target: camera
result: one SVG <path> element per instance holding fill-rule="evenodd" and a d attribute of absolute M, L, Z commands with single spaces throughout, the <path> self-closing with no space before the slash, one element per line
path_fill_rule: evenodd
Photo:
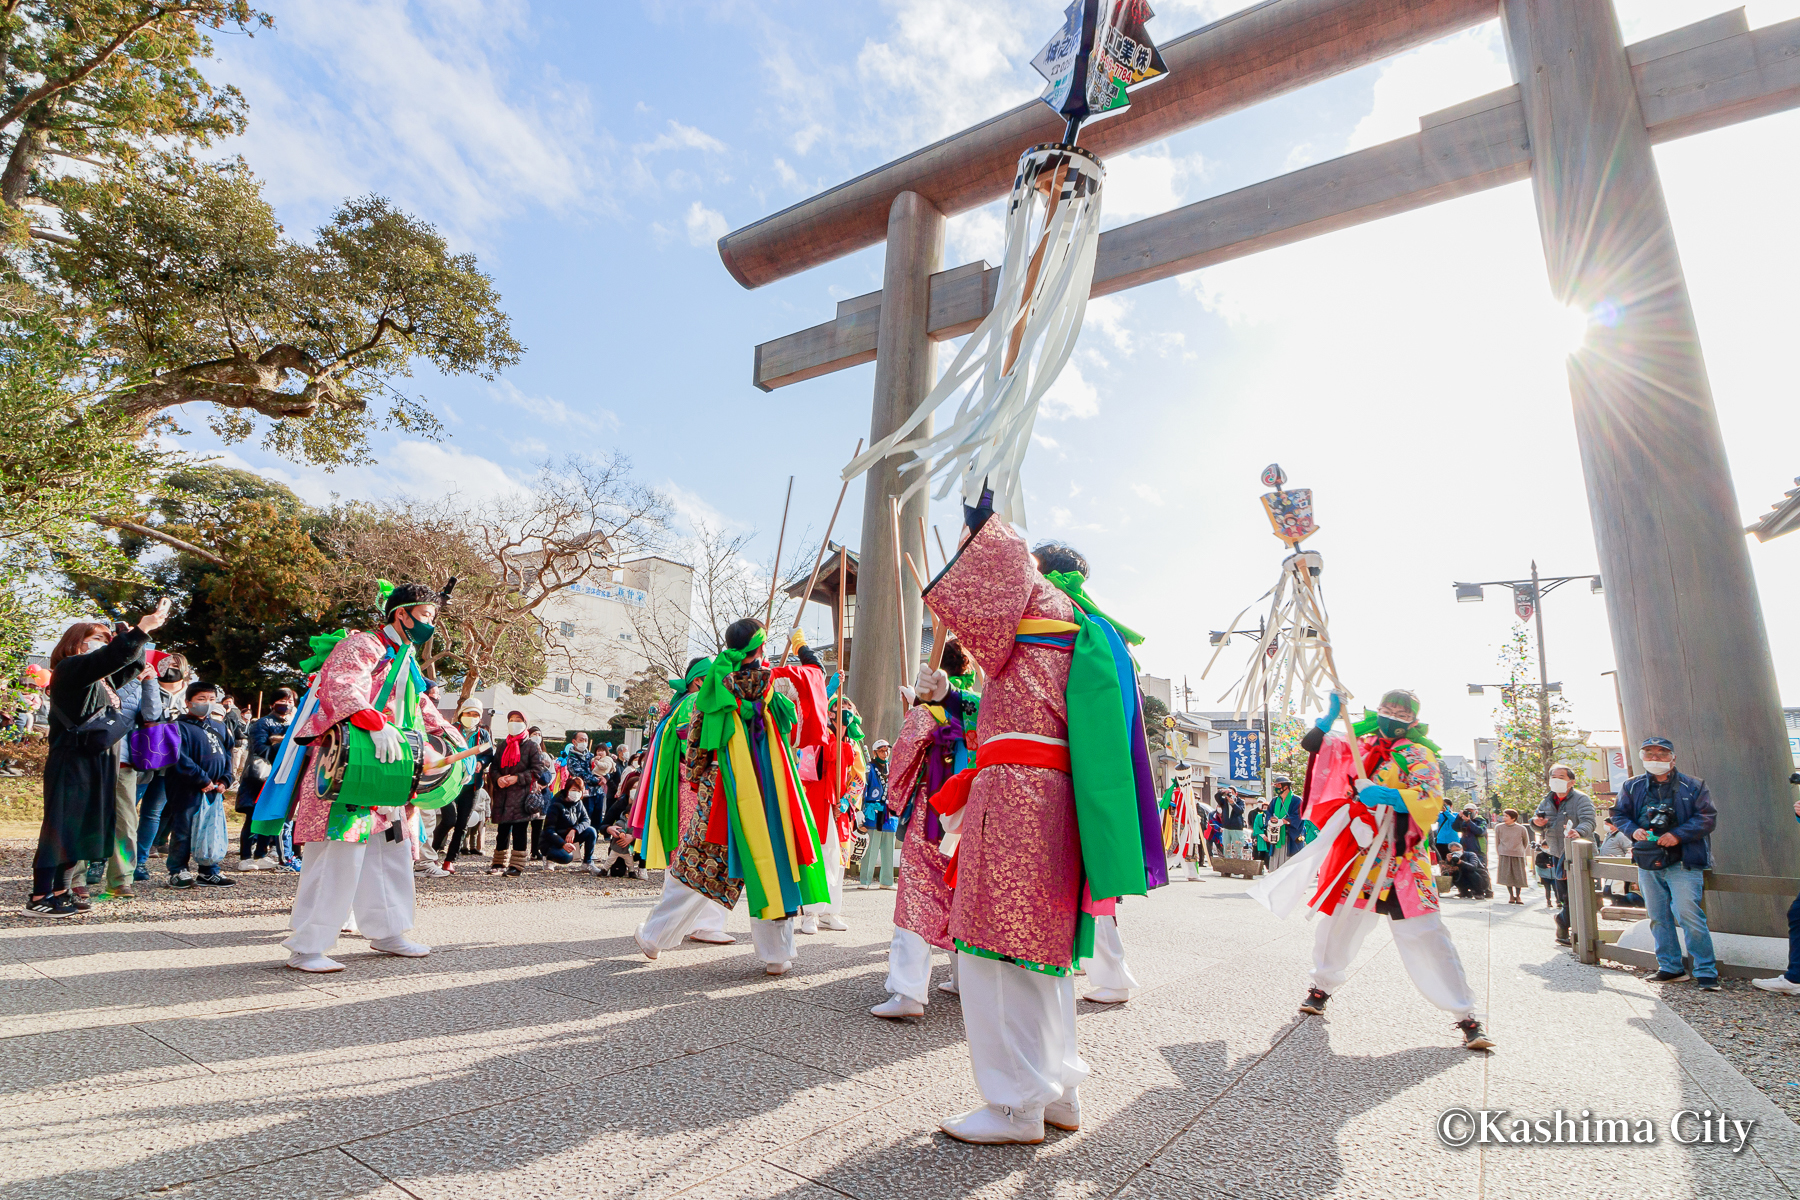
<path fill-rule="evenodd" d="M 1800 785 L 1800 772 L 1795 772 L 1790 775 L 1789 782 L 1792 785 Z"/>

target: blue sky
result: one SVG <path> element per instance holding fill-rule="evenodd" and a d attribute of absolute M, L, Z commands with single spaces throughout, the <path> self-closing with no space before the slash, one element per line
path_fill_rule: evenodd
<path fill-rule="evenodd" d="M 880 287 L 880 247 L 750 293 L 729 279 L 713 247 L 716 236 L 1026 99 L 1040 89 L 1027 61 L 1056 28 L 1062 0 L 790 0 L 435 0 L 267 0 L 278 28 L 254 39 L 220 38 L 215 73 L 247 92 L 252 126 L 240 145 L 291 232 L 314 228 L 342 197 L 378 191 L 438 225 L 493 273 L 528 355 L 501 380 L 415 379 L 447 421 L 442 443 L 378 437 L 378 464 L 323 474 L 239 444 L 226 459 L 287 481 L 308 498 L 490 493 L 516 486 L 546 454 L 622 450 L 693 519 L 760 529 L 772 544 L 787 475 L 795 475 L 795 521 L 822 530 L 855 439 L 867 434 L 872 365 L 764 394 L 749 385 L 753 345 L 829 318 L 837 300 Z M 1261 466 L 1279 459 L 1295 485 L 1315 488 L 1338 661 L 1360 697 L 1400 684 L 1420 690 L 1440 741 L 1455 753 L 1491 728 L 1490 705 L 1463 686 L 1496 678 L 1494 655 L 1511 619 L 1506 604 L 1455 605 L 1451 580 L 1525 575 L 1534 556 L 1547 574 L 1596 569 L 1562 363 L 1567 327 L 1550 303 L 1528 185 L 1522 183 L 1094 302 L 1074 361 L 1045 408 L 1027 474 L 1032 537 L 1066 537 L 1094 559 L 1093 594 L 1146 635 L 1145 669 L 1194 682 L 1195 707 L 1213 708 L 1242 663 L 1236 652 L 1205 684 L 1206 636 L 1273 583 L 1281 553 L 1257 507 Z M 1800 242 L 1790 205 L 1800 186 L 1800 115 L 1790 113 L 1660 147 L 1657 154 L 1694 298 L 1744 517 L 1759 515 L 1800 473 L 1800 415 L 1791 361 Z M 1107 164 L 1106 224 L 1132 220 L 1418 129 L 1416 118 L 1511 82 L 1494 24 L 1200 127 Z M 1551 677 L 1564 680 L 1583 728 L 1616 729 L 1603 601 L 1574 586 L 1552 596 L 1547 611 Z M 1783 603 L 1800 585 L 1800 538 L 1751 547 L 1785 696 L 1800 704 L 1800 640 Z M 1618 0 L 1628 42 L 1714 14 L 1729 0 Z M 946 263 L 999 259 L 999 214 L 990 207 L 951 221 Z M 1150 32 L 1163 41 L 1242 5 L 1232 0 L 1161 0 Z M 1800 0 L 1749 4 L 1752 26 L 1800 15 Z M 860 482 L 839 529 L 860 529 Z"/>

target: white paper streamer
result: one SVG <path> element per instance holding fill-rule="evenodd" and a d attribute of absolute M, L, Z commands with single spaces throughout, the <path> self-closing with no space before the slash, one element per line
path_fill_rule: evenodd
<path fill-rule="evenodd" d="M 1080 331 L 1095 266 L 1104 169 L 1097 157 L 1078 147 L 1048 145 L 1031 148 L 1022 156 L 1008 212 L 1006 241 L 996 302 L 925 399 L 903 424 L 846 466 L 841 477 L 851 480 L 890 455 L 917 454 L 900 469 L 914 475 L 903 494 L 903 502 L 941 476 L 935 498 L 944 499 L 960 479 L 965 504 L 976 505 L 985 483 L 994 493 L 994 511 L 1017 526 L 1025 526 L 1021 472 L 1040 400 L 1064 368 Z M 949 425 L 940 432 L 913 436 L 938 407 L 965 386 L 969 388 Z"/>

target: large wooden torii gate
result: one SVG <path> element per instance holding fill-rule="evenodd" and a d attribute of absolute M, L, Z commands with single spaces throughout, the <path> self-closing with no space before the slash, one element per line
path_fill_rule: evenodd
<path fill-rule="evenodd" d="M 1609 0 L 1268 0 L 1163 45 L 1170 78 L 1135 95 L 1127 113 L 1084 130 L 1082 144 L 1105 158 L 1204 121 L 1499 17 L 1517 83 L 1421 119 L 1421 132 L 1114 229 L 1101 236 L 1092 294 L 1103 295 L 1334 230 L 1530 177 L 1556 299 L 1597 317 L 1568 367 L 1577 431 L 1629 728 L 1673 738 L 1683 771 L 1707 778 L 1721 815 L 1712 843 L 1719 870 L 1741 875 L 1789 876 L 1800 852 L 1787 776 L 1791 768 L 1774 675 L 1694 318 L 1650 145 L 1800 105 L 1800 19 L 1751 31 L 1741 9 L 1626 47 Z M 752 289 L 886 240 L 882 291 L 840 302 L 833 320 L 756 347 L 754 382 L 765 391 L 873 360 L 877 363 L 870 442 L 885 436 L 919 404 L 936 378 L 936 342 L 970 332 L 993 304 L 998 272 L 980 261 L 942 270 L 945 217 L 1006 196 L 1022 149 L 1059 138 L 1061 119 L 1035 100 L 719 239 L 720 256 L 735 279 Z M 899 655 L 881 641 L 921 627 L 920 593 L 909 579 L 897 590 L 887 496 L 899 490 L 892 459 L 868 473 L 862 533 L 861 646 L 847 690 L 880 731 L 898 728 Z M 1708 895 L 1714 929 L 1779 936 L 1785 904 L 1761 895 Z M 922 562 L 916 497 L 901 524 L 902 546 Z"/>

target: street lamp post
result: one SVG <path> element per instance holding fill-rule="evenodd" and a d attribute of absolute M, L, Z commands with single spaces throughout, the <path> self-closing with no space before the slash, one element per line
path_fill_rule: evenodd
<path fill-rule="evenodd" d="M 1540 671 L 1540 713 L 1542 748 L 1546 775 L 1554 754 L 1548 696 L 1552 690 L 1547 672 L 1541 598 L 1564 583 L 1588 580 L 1592 594 L 1603 594 L 1602 577 L 1596 574 L 1545 578 L 1541 576 L 1533 559 L 1530 579 L 1491 581 L 1472 583 L 1457 582 L 1453 584 L 1458 602 L 1479 602 L 1485 599 L 1484 586 L 1506 586 L 1513 591 L 1515 613 L 1523 620 L 1534 620 Z"/>

